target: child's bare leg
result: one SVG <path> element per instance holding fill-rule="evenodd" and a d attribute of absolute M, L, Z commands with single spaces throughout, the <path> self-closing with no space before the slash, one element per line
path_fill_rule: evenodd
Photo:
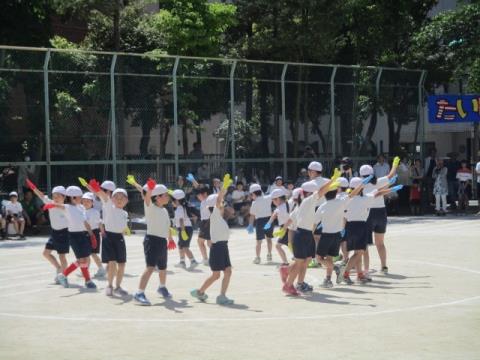
<path fill-rule="evenodd" d="M 202 294 L 216 281 L 220 278 L 220 271 L 213 271 L 212 275 L 208 278 L 205 281 L 199 290 L 198 290 L 200 294 Z"/>
<path fill-rule="evenodd" d="M 148 266 L 144 271 L 141 276 L 139 286 L 139 290 L 144 291 L 145 291 L 146 287 L 151 276 L 154 271 L 154 267 Z"/>
<path fill-rule="evenodd" d="M 61 268 L 61 266 L 60 264 L 55 257 L 55 256 L 52 255 L 52 250 L 46 249 L 45 248 L 42 254 L 55 268 L 58 272 Z"/>
<path fill-rule="evenodd" d="M 166 284 L 167 273 L 166 269 L 162 270 L 159 270 L 159 278 L 160 284 L 161 286 L 165 286 Z"/>
<path fill-rule="evenodd" d="M 92 253 L 91 256 L 91 257 L 94 261 L 98 269 L 102 269 L 103 267 L 100 257 L 96 253 Z"/>
<path fill-rule="evenodd" d="M 232 274 L 232 270 L 231 267 L 229 267 L 224 270 L 224 276 L 222 281 L 221 290 L 221 294 L 224 295 L 225 295 L 229 285 L 230 279 Z"/>
<path fill-rule="evenodd" d="M 116 286 L 117 288 L 120 287 L 123 279 L 126 263 L 118 263 L 117 267 L 116 278 Z"/>
<path fill-rule="evenodd" d="M 66 269 L 68 265 L 67 258 L 66 259 L 66 254 L 59 254 L 59 258 L 61 266 L 62 271 Z"/>
<path fill-rule="evenodd" d="M 285 251 L 282 248 L 282 244 L 278 243 L 276 245 L 276 249 L 281 259 L 283 264 L 288 264 L 288 262 Z"/>
<path fill-rule="evenodd" d="M 205 240 L 201 238 L 198 238 L 198 247 L 199 247 L 203 260 L 208 259 L 205 243 Z"/>
<path fill-rule="evenodd" d="M 261 253 L 261 248 L 262 240 L 258 240 L 257 242 L 256 240 L 256 257 L 260 257 Z"/>
<path fill-rule="evenodd" d="M 109 287 L 113 287 L 113 280 L 116 274 L 117 270 L 117 266 L 115 261 L 110 261 L 108 262 L 107 275 L 107 279 L 108 285 Z"/>
<path fill-rule="evenodd" d="M 306 274 L 308 265 L 312 258 L 310 257 L 302 261 L 302 263 L 299 271 L 298 278 L 298 283 L 303 283 L 305 279 Z"/>
<path fill-rule="evenodd" d="M 272 240 L 272 239 L 267 237 L 266 239 L 267 241 L 267 246 L 268 254 L 271 254 L 272 252 L 273 245 Z"/>
<path fill-rule="evenodd" d="M 290 286 L 292 286 L 299 273 L 299 270 L 303 263 L 303 260 L 296 259 L 290 264 L 289 269 L 288 276 L 285 285 Z"/>

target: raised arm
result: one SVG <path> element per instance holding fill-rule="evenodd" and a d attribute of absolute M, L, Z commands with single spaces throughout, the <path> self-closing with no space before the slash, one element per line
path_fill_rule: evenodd
<path fill-rule="evenodd" d="M 230 176 L 230 174 L 226 173 L 223 179 L 223 183 L 221 191 L 218 194 L 216 203 L 216 207 L 220 209 L 223 207 L 223 201 L 228 188 L 233 182 L 233 181 Z"/>
<path fill-rule="evenodd" d="M 194 174 L 188 173 L 186 177 L 184 178 L 188 181 L 191 182 L 193 186 L 195 189 L 199 187 L 200 184 L 198 183 L 193 175 Z"/>
<path fill-rule="evenodd" d="M 397 169 L 399 165 L 400 161 L 400 157 L 396 156 L 393 161 L 391 169 L 388 175 L 386 176 L 390 179 L 394 177 L 397 171 Z"/>

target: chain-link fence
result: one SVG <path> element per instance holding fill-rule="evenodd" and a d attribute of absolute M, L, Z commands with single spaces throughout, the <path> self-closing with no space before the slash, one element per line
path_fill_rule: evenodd
<path fill-rule="evenodd" d="M 5 169 L 2 179 L 3 191 L 18 187 L 26 175 L 33 177 L 40 187 L 50 190 L 53 185 L 76 183 L 78 176 L 112 179 L 120 184 L 129 172 L 144 180 L 150 176 L 167 183 L 173 183 L 178 175 L 193 171 L 199 179 L 206 180 L 230 171 L 242 179 L 270 183 L 277 174 L 295 181 L 300 170 L 313 158 L 322 160 L 328 172 L 339 158 L 347 156 L 356 161 L 372 160 L 379 152 L 395 154 L 401 151 L 407 154 L 423 151 L 423 83 L 426 72 L 417 70 L 223 59 L 170 56 L 155 54 L 132 54 L 0 46 L 0 166 Z"/>

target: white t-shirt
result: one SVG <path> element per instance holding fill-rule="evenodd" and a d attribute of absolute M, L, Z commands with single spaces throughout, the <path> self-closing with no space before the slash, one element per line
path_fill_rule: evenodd
<path fill-rule="evenodd" d="M 77 205 L 65 204 L 65 213 L 68 223 L 68 232 L 82 232 L 86 231 L 85 223 L 87 220 L 85 208 L 81 205 Z"/>
<path fill-rule="evenodd" d="M 363 196 L 356 196 L 351 199 L 348 203 L 346 207 L 345 217 L 347 222 L 358 221 L 366 221 L 369 215 L 370 209 L 375 200 L 375 195 L 376 191 Z"/>
<path fill-rule="evenodd" d="M 371 183 L 369 183 L 364 187 L 363 192 L 365 194 L 369 194 L 377 191 L 382 188 L 383 188 L 388 185 L 390 179 L 386 176 L 383 177 L 377 178 L 377 181 L 375 185 Z M 374 208 L 384 208 L 385 206 L 384 196 L 379 196 L 375 198 L 374 199 L 373 204 L 369 207 Z"/>
<path fill-rule="evenodd" d="M 98 229 L 101 222 L 100 212 L 96 209 L 92 207 L 86 210 L 86 215 L 87 221 L 89 224 L 92 230 L 94 229 Z"/>
<path fill-rule="evenodd" d="M 269 195 L 270 194 L 275 190 L 278 189 L 282 190 L 286 193 L 287 191 L 285 187 L 283 185 L 279 186 L 278 187 L 275 183 L 271 185 L 270 184 L 268 191 Z"/>
<path fill-rule="evenodd" d="M 321 176 L 318 176 L 311 181 L 314 181 L 319 187 L 319 188 L 323 187 L 329 180 L 330 182 L 330 180 Z"/>
<path fill-rule="evenodd" d="M 254 216 L 257 219 L 261 218 L 270 217 L 272 213 L 271 208 L 271 204 L 272 200 L 270 196 L 266 195 L 262 196 L 258 196 L 252 203 L 250 210 L 250 214 Z"/>
<path fill-rule="evenodd" d="M 210 217 L 210 212 L 207 206 L 206 205 L 206 200 L 202 200 L 200 206 L 200 216 L 201 220 L 208 220 Z"/>
<path fill-rule="evenodd" d="M 463 182 L 470 181 L 473 179 L 472 175 L 470 171 L 462 171 L 461 169 L 459 170 L 458 170 L 456 175 L 456 179 Z"/>
<path fill-rule="evenodd" d="M 228 241 L 229 235 L 229 228 L 227 222 L 223 218 L 220 211 L 216 206 L 213 210 L 210 217 L 210 233 L 212 244 L 221 241 Z"/>
<path fill-rule="evenodd" d="M 23 210 L 23 208 L 20 202 L 16 201 L 18 202 L 12 203 L 10 200 L 5 206 L 6 213 L 9 214 L 9 213 L 13 215 L 21 215 Z"/>
<path fill-rule="evenodd" d="M 317 193 L 310 195 L 302 201 L 298 209 L 297 218 L 297 227 L 306 230 L 312 231 L 315 220 L 315 209 L 318 204 L 319 199 Z"/>
<path fill-rule="evenodd" d="M 286 203 L 283 203 L 277 207 L 274 212 L 274 213 L 277 217 L 277 219 L 279 226 L 281 226 L 285 224 L 290 218 L 289 214 L 287 210 L 287 206 Z"/>
<path fill-rule="evenodd" d="M 245 191 L 234 190 L 232 193 L 232 198 L 234 203 L 240 203 L 244 201 L 245 199 L 245 195 L 246 195 Z"/>
<path fill-rule="evenodd" d="M 297 218 L 299 206 L 295 206 L 295 208 L 290 212 L 290 216 L 291 222 L 288 228 L 291 230 L 297 230 Z"/>
<path fill-rule="evenodd" d="M 128 219 L 128 215 L 126 211 L 122 209 L 117 208 L 110 199 L 108 201 L 103 203 L 103 222 L 105 226 L 105 230 L 109 232 L 118 233 L 123 233 L 127 226 Z"/>
<path fill-rule="evenodd" d="M 66 216 L 66 211 L 62 209 L 56 208 L 51 208 L 53 209 L 49 209 L 49 215 L 51 228 L 55 230 L 60 230 L 64 229 L 68 227 L 68 222 Z M 51 203 L 52 201 L 49 197 L 45 195 L 43 199 L 42 199 L 44 203 Z"/>
<path fill-rule="evenodd" d="M 183 219 L 185 228 L 186 227 L 191 227 L 192 225 L 191 221 L 188 216 L 184 207 L 180 205 L 175 209 L 174 215 L 175 225 L 178 228 L 180 228 L 180 219 Z"/>
<path fill-rule="evenodd" d="M 350 197 L 338 198 L 327 201 L 319 207 L 315 213 L 315 223 L 317 224 L 322 223 L 322 233 L 337 233 L 341 231 L 344 227 L 344 221 L 345 211 L 347 206 L 351 199 Z"/>
<path fill-rule="evenodd" d="M 149 206 L 144 204 L 145 217 L 147 225 L 147 234 L 167 239 L 169 234 L 170 224 L 170 220 L 168 212 L 166 208 L 157 206 L 151 202 Z"/>
<path fill-rule="evenodd" d="M 477 179 L 477 183 L 479 183 L 480 185 L 480 163 L 479 161 L 476 165 L 475 172 L 476 170 Z"/>

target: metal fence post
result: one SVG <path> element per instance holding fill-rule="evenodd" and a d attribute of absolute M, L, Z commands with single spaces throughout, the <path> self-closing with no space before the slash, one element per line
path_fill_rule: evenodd
<path fill-rule="evenodd" d="M 51 169 L 51 150 L 50 143 L 51 145 L 50 132 L 50 126 L 49 103 L 49 81 L 48 70 L 51 52 L 49 48 L 45 55 L 43 70 L 44 84 L 44 103 L 45 125 L 45 150 L 46 162 L 47 192 L 50 193 L 52 188 Z"/>
<path fill-rule="evenodd" d="M 423 88 L 427 72 L 424 69 L 421 73 L 421 74 L 418 86 L 418 101 L 419 117 L 418 121 L 420 122 L 421 134 L 420 157 L 423 160 L 425 157 L 425 127 L 424 110 L 422 105 L 423 101 Z"/>
<path fill-rule="evenodd" d="M 177 87 L 177 71 L 180 60 L 180 57 L 176 56 L 174 66 L 172 71 L 173 101 L 173 107 L 174 129 L 174 148 L 175 170 L 175 178 L 178 178 L 179 174 L 179 160 L 178 137 L 178 110 Z"/>
<path fill-rule="evenodd" d="M 117 148 L 116 133 L 115 98 L 115 81 L 114 74 L 117 58 L 117 54 L 113 54 L 110 70 L 110 99 L 111 105 L 110 103 L 111 110 L 110 108 L 111 122 L 111 146 L 113 167 L 112 172 L 113 181 L 117 184 Z"/>
<path fill-rule="evenodd" d="M 330 79 L 330 97 L 331 95 L 330 104 L 331 108 L 330 109 L 331 122 L 332 134 L 332 153 L 333 161 L 336 157 L 336 134 L 335 113 L 335 99 L 334 82 L 337 70 L 337 66 L 334 66 Z"/>
<path fill-rule="evenodd" d="M 235 128 L 234 105 L 234 75 L 237 63 L 237 60 L 234 60 L 231 67 L 230 72 L 230 112 L 231 144 L 230 142 L 231 147 L 232 169 L 232 174 L 235 175 L 236 171 L 236 153 L 235 132 Z"/>
<path fill-rule="evenodd" d="M 283 172 L 284 178 L 288 178 L 287 171 L 287 150 L 286 127 L 286 112 L 285 95 L 286 97 L 285 90 L 285 78 L 287 70 L 288 64 L 284 64 L 282 71 L 281 78 L 281 98 L 282 116 L 281 121 L 282 119 L 282 127 L 281 125 L 282 133 L 282 141 L 283 163 Z"/>

